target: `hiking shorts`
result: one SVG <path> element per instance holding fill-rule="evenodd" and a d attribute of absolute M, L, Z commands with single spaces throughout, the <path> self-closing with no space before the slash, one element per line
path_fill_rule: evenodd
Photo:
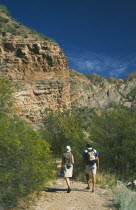
<path fill-rule="evenodd" d="M 89 173 L 96 174 L 97 168 L 96 164 L 92 165 L 94 166 L 86 165 L 85 172 L 85 174 L 91 174 Z"/>
<path fill-rule="evenodd" d="M 71 178 L 73 174 L 73 165 L 68 169 L 65 164 L 64 169 L 64 178 Z"/>

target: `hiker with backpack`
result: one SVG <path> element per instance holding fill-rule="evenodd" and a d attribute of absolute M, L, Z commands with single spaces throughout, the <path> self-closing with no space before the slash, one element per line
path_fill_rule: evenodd
<path fill-rule="evenodd" d="M 87 185 L 86 189 L 90 189 L 90 172 L 92 175 L 92 184 L 93 182 L 92 188 L 92 192 L 96 191 L 95 190 L 96 179 L 96 175 L 97 167 L 99 170 L 99 161 L 98 152 L 94 149 L 93 149 L 91 144 L 89 142 L 87 145 L 87 150 L 84 151 L 83 157 L 83 161 L 85 169 L 85 173 L 87 184 Z"/>
<path fill-rule="evenodd" d="M 70 193 L 71 189 L 70 184 L 71 186 L 71 182 L 70 178 L 72 177 L 73 173 L 74 155 L 73 157 L 73 154 L 71 152 L 71 148 L 70 146 L 66 146 L 66 151 L 62 156 L 62 165 L 64 173 L 64 178 L 66 179 L 67 187 L 68 185 L 67 193 Z"/>

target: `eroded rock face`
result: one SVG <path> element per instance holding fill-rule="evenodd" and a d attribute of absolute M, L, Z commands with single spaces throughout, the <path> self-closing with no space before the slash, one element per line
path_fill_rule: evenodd
<path fill-rule="evenodd" d="M 81 108 L 87 107 L 90 108 L 95 108 L 99 110 L 108 109 L 117 105 L 122 105 L 131 108 L 136 106 L 136 72 L 130 75 L 124 80 L 112 78 L 103 78 L 98 75 L 93 74 L 88 78 L 84 75 L 73 70 L 69 70 L 67 58 L 60 47 L 53 41 L 34 32 L 30 29 L 17 22 L 0 9 L 1 22 L 0 26 L 0 76 L 4 76 L 7 77 L 13 81 L 16 87 L 15 96 L 16 100 L 16 104 L 15 104 L 17 112 L 20 116 L 24 117 L 31 121 L 32 123 L 37 124 L 41 122 L 46 109 L 57 110 L 62 111 L 66 109 L 71 109 L 72 107 Z"/>
<path fill-rule="evenodd" d="M 35 124 L 38 124 L 42 119 L 46 109 L 59 110 L 71 109 L 71 105 L 77 108 L 82 107 L 94 108 L 102 110 L 107 109 L 116 105 L 122 105 L 131 108 L 136 106 L 136 76 L 135 72 L 124 80 L 112 78 L 103 78 L 95 74 L 89 79 L 84 75 L 73 70 L 69 70 L 67 59 L 63 52 L 57 44 L 51 41 L 35 40 L 28 40 L 22 41 L 20 36 L 10 39 L 10 34 L 8 34 L 6 41 L 1 34 L 0 53 L 0 63 L 1 61 L 0 71 L 1 75 L 5 76 L 13 80 L 16 85 L 17 89 L 15 93 L 17 111 L 19 115 L 25 117 Z"/>
<path fill-rule="evenodd" d="M 8 33 L 7 40 L 3 39 L 1 34 L 0 53 L 0 58 L 1 66 L 0 71 L 1 75 L 5 76 L 13 80 L 18 88 L 15 94 L 16 102 L 16 106 L 19 114 L 26 117 L 35 123 L 41 121 L 41 120 L 46 108 L 49 108 L 53 110 L 61 110 L 70 108 L 70 80 L 68 62 L 66 57 L 63 52 L 60 48 L 56 43 L 50 41 L 36 40 L 28 40 L 22 41 L 19 35 L 11 39 Z"/>
<path fill-rule="evenodd" d="M 104 78 L 99 76 L 99 75 L 94 74 L 90 75 L 93 76 L 89 79 L 84 75 L 73 70 L 72 69 L 70 73 L 71 75 L 71 103 L 72 107 L 85 107 L 101 109 L 107 109 L 111 107 L 114 107 L 114 105 L 122 105 L 131 108 L 136 106 L 136 72 L 129 76 L 125 79 L 124 80 L 120 79 L 110 78 Z"/>

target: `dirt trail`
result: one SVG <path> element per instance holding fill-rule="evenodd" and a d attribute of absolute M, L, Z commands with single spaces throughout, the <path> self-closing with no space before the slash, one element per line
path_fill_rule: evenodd
<path fill-rule="evenodd" d="M 86 185 L 85 183 L 73 181 L 72 182 L 71 186 L 72 190 L 70 193 L 67 193 L 65 180 L 62 178 L 56 179 L 56 183 L 52 184 L 48 189 L 43 192 L 39 199 L 29 210 L 79 210 L 110 210 L 115 209 L 112 205 L 112 201 L 110 201 L 110 197 L 106 195 L 109 194 L 107 190 L 96 188 L 96 191 L 92 194 L 91 190 L 87 190 L 85 189 Z"/>

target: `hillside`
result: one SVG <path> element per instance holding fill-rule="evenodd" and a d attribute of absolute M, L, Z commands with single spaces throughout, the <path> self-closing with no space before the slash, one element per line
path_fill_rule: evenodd
<path fill-rule="evenodd" d="M 16 100 L 16 106 L 19 114 L 24 117 L 35 123 L 40 121 L 44 112 L 46 108 L 49 108 L 55 110 L 59 109 L 62 110 L 70 107 L 70 82 L 68 62 L 67 59 L 62 50 L 55 42 L 51 40 L 46 37 L 39 35 L 21 24 L 18 23 L 13 19 L 4 11 L 1 8 L 0 13 L 0 22 L 1 26 L 0 33 L 0 75 L 5 76 L 12 80 L 15 84 L 16 90 L 15 94 Z"/>
<path fill-rule="evenodd" d="M 116 105 L 121 105 L 125 106 L 129 108 L 132 108 L 136 106 L 136 72 L 133 73 L 124 79 L 108 78 L 104 78 L 96 74 L 85 75 L 77 72 L 75 70 L 71 70 L 70 72 L 71 78 L 71 102 L 73 107 L 86 107 L 105 110 Z"/>
<path fill-rule="evenodd" d="M 103 78 L 96 74 L 86 75 L 79 73 L 74 70 L 70 70 L 69 67 L 67 58 L 57 43 L 43 35 L 32 30 L 15 21 L 2 6 L 0 9 L 0 76 L 7 77 L 15 83 L 15 93 L 17 113 L 35 124 L 40 123 L 46 109 L 59 110 L 63 111 L 65 109 L 78 108 L 82 108 L 86 107 L 100 109 L 107 109 L 116 105 L 122 105 L 131 108 L 136 107 L 136 71 L 123 80 L 114 78 Z"/>

